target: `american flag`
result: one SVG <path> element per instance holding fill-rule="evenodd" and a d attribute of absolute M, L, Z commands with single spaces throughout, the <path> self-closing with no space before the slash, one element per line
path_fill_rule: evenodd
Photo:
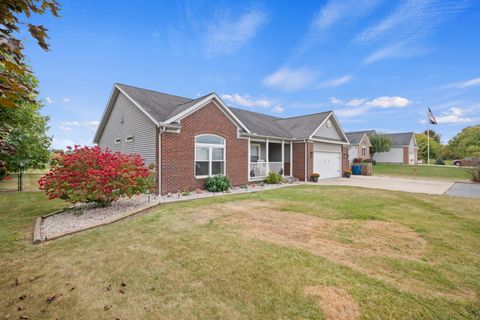
<path fill-rule="evenodd" d="M 430 124 L 436 125 L 438 124 L 436 119 L 434 115 L 433 114 L 433 113 L 430 108 L 428 108 L 428 112 L 429 120 Z"/>

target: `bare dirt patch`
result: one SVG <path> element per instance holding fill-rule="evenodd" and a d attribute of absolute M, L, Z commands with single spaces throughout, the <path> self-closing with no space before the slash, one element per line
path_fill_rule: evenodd
<path fill-rule="evenodd" d="M 360 309 L 357 303 L 349 293 L 345 290 L 340 288 L 329 286 L 313 286 L 305 288 L 305 294 L 314 298 L 317 303 L 325 313 L 327 319 L 334 320 L 355 320 L 360 318 Z"/>
<path fill-rule="evenodd" d="M 317 217 L 299 213 L 282 211 L 277 208 L 279 204 L 271 201 L 235 201 L 222 204 L 214 205 L 198 209 L 187 214 L 191 224 L 205 224 L 212 221 L 239 226 L 242 233 L 247 237 L 267 241 L 286 246 L 307 250 L 313 254 L 348 267 L 411 292 L 436 296 L 455 298 L 461 297 L 472 298 L 472 293 L 460 289 L 432 287 L 428 281 L 406 277 L 398 277 L 395 270 L 384 264 L 371 263 L 376 258 L 390 258 L 423 263 L 421 258 L 426 248 L 426 240 L 410 228 L 399 223 L 373 220 L 368 221 L 343 219 L 337 220 L 322 219 Z"/>
<path fill-rule="evenodd" d="M 413 230 L 398 223 L 378 221 L 334 220 L 328 220 L 304 214 L 278 211 L 272 203 L 257 201 L 240 201 L 211 206 L 198 210 L 194 221 L 201 224 L 220 218 L 220 222 L 241 226 L 248 236 L 285 245 L 306 249 L 315 254 L 350 266 L 355 263 L 355 257 L 372 257 L 381 256 L 405 259 L 416 259 L 420 258 L 427 242 Z"/>

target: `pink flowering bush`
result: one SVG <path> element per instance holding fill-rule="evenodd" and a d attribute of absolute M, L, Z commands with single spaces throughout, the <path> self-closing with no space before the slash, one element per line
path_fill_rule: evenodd
<path fill-rule="evenodd" d="M 94 202 L 101 205 L 108 205 L 122 197 L 129 197 L 152 191 L 154 176 L 145 165 L 143 159 L 138 155 L 123 154 L 118 152 L 113 153 L 109 150 L 103 150 L 99 147 L 85 147 L 75 146 L 73 150 L 68 146 L 69 152 L 61 153 L 52 166 L 51 170 L 39 180 L 40 189 L 45 191 L 50 199 L 60 198 L 71 203 L 83 203 Z"/>

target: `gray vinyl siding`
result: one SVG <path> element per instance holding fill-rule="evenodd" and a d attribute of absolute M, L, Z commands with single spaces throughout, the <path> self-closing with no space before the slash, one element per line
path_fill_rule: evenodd
<path fill-rule="evenodd" d="M 155 163 L 156 159 L 155 153 L 156 151 L 156 125 L 139 109 L 127 98 L 121 93 L 119 93 L 116 100 L 99 141 L 100 148 L 108 148 L 114 151 L 118 151 L 123 153 L 138 154 L 143 158 L 146 164 Z M 132 135 L 134 139 L 132 142 L 126 142 L 126 136 Z M 120 144 L 115 144 L 116 138 L 120 138 Z"/>
<path fill-rule="evenodd" d="M 340 131 L 332 121 L 332 125 L 329 129 L 326 124 L 327 123 L 323 123 L 321 127 L 315 132 L 314 137 L 319 139 L 324 138 L 329 138 L 333 139 L 344 140 L 340 134 L 339 131 Z"/>

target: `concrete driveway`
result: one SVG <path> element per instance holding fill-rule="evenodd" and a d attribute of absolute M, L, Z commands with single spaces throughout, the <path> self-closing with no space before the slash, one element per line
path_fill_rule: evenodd
<path fill-rule="evenodd" d="M 476 198 L 480 198 L 480 184 L 466 183 L 455 183 L 447 192 L 448 195 L 466 197 Z"/>
<path fill-rule="evenodd" d="M 436 181 L 427 180 L 378 176 L 351 176 L 351 178 L 338 178 L 321 180 L 316 184 L 325 185 L 350 186 L 376 189 L 380 189 L 416 193 L 422 193 L 438 195 L 445 194 L 456 182 L 441 181 L 435 180 Z"/>

